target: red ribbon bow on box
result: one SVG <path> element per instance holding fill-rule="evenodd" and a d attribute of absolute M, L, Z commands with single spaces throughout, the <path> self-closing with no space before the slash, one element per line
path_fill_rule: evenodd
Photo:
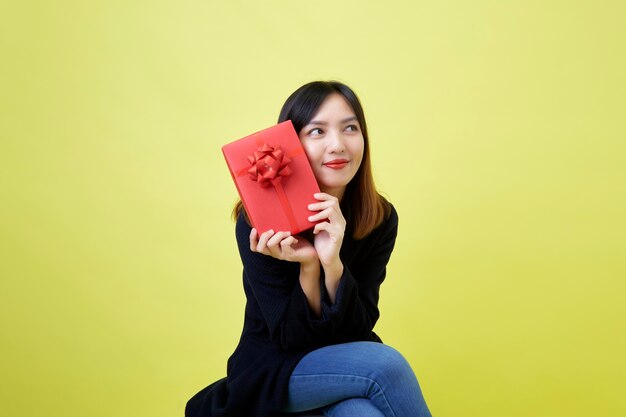
<path fill-rule="evenodd" d="M 292 171 L 288 165 L 292 161 L 284 153 L 279 145 L 274 146 L 264 143 L 253 154 L 248 156 L 248 160 L 251 166 L 247 171 L 249 176 L 253 181 L 257 181 L 262 187 L 267 187 L 270 185 L 276 186 L 281 182 L 282 178 L 291 175 Z"/>
<path fill-rule="evenodd" d="M 249 178 L 254 181 L 258 182 L 261 187 L 265 188 L 272 185 L 276 192 L 279 201 L 292 228 L 296 229 L 298 225 L 287 196 L 281 183 L 283 178 L 291 175 L 293 171 L 288 165 L 293 160 L 287 157 L 279 145 L 273 146 L 259 140 L 257 142 L 258 148 L 253 154 L 248 156 L 248 161 L 251 168 L 244 168 L 238 172 L 237 176 L 248 174 Z M 291 153 L 292 158 L 304 152 L 302 148 Z"/>

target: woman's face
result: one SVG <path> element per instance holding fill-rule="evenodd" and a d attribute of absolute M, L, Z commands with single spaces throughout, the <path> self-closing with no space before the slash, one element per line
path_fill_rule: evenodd
<path fill-rule="evenodd" d="M 351 107 L 342 95 L 334 93 L 327 97 L 309 123 L 300 130 L 299 136 L 321 190 L 336 197 L 341 200 L 346 186 L 355 175 L 361 163 L 364 149 L 364 140 L 358 120 Z"/>

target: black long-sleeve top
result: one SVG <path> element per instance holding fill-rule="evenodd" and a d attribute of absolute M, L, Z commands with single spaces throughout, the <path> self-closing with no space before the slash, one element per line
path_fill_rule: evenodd
<path fill-rule="evenodd" d="M 380 286 L 386 276 L 386 267 L 394 246 L 397 233 L 398 216 L 392 205 L 390 216 L 369 235 L 363 239 L 355 241 L 346 230 L 339 256 L 344 266 L 334 304 L 330 302 L 322 278 L 321 283 L 322 294 L 321 315 L 318 319 L 310 309 L 306 297 L 299 283 L 300 263 L 282 261 L 250 250 L 249 239 L 251 228 L 241 215 L 237 221 L 236 236 L 243 267 L 243 285 L 247 300 L 243 330 L 238 346 L 228 361 L 226 378 L 219 380 L 202 390 L 188 401 L 185 411 L 185 417 L 266 417 L 277 414 L 286 401 L 290 376 L 297 363 L 309 352 L 326 345 L 358 341 L 382 341 L 372 330 L 379 316 L 378 303 Z"/>

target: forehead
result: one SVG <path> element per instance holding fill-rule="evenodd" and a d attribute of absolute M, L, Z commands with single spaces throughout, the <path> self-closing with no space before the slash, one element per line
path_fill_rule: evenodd
<path fill-rule="evenodd" d="M 355 112 L 345 98 L 341 95 L 337 93 L 333 93 L 326 98 L 312 118 L 312 121 L 323 119 L 328 121 L 341 120 L 351 116 L 355 116 Z"/>

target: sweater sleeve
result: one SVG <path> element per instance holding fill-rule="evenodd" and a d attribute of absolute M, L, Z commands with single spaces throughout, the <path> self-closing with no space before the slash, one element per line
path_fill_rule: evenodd
<path fill-rule="evenodd" d="M 339 343 L 357 340 L 370 340 L 374 326 L 379 318 L 378 300 L 380 286 L 386 277 L 386 267 L 394 247 L 398 228 L 398 215 L 392 205 L 392 212 L 388 219 L 375 231 L 375 235 L 371 237 L 372 242 L 367 245 L 368 252 L 359 255 L 358 262 L 353 263 L 350 269 L 344 262 L 344 270 L 337 290 L 334 304 L 330 302 L 325 286 L 322 286 L 322 319 L 330 324 L 330 337 L 333 343 Z"/>
<path fill-rule="evenodd" d="M 238 246 L 244 269 L 244 280 L 251 290 L 268 330 L 272 341 L 279 344 L 284 349 L 298 349 L 321 346 L 327 343 L 330 323 L 326 320 L 316 318 L 309 307 L 308 302 L 299 282 L 299 263 L 278 260 L 273 257 L 251 251 L 249 245 L 249 236 L 251 228 L 241 215 L 236 223 L 236 234 Z"/>

